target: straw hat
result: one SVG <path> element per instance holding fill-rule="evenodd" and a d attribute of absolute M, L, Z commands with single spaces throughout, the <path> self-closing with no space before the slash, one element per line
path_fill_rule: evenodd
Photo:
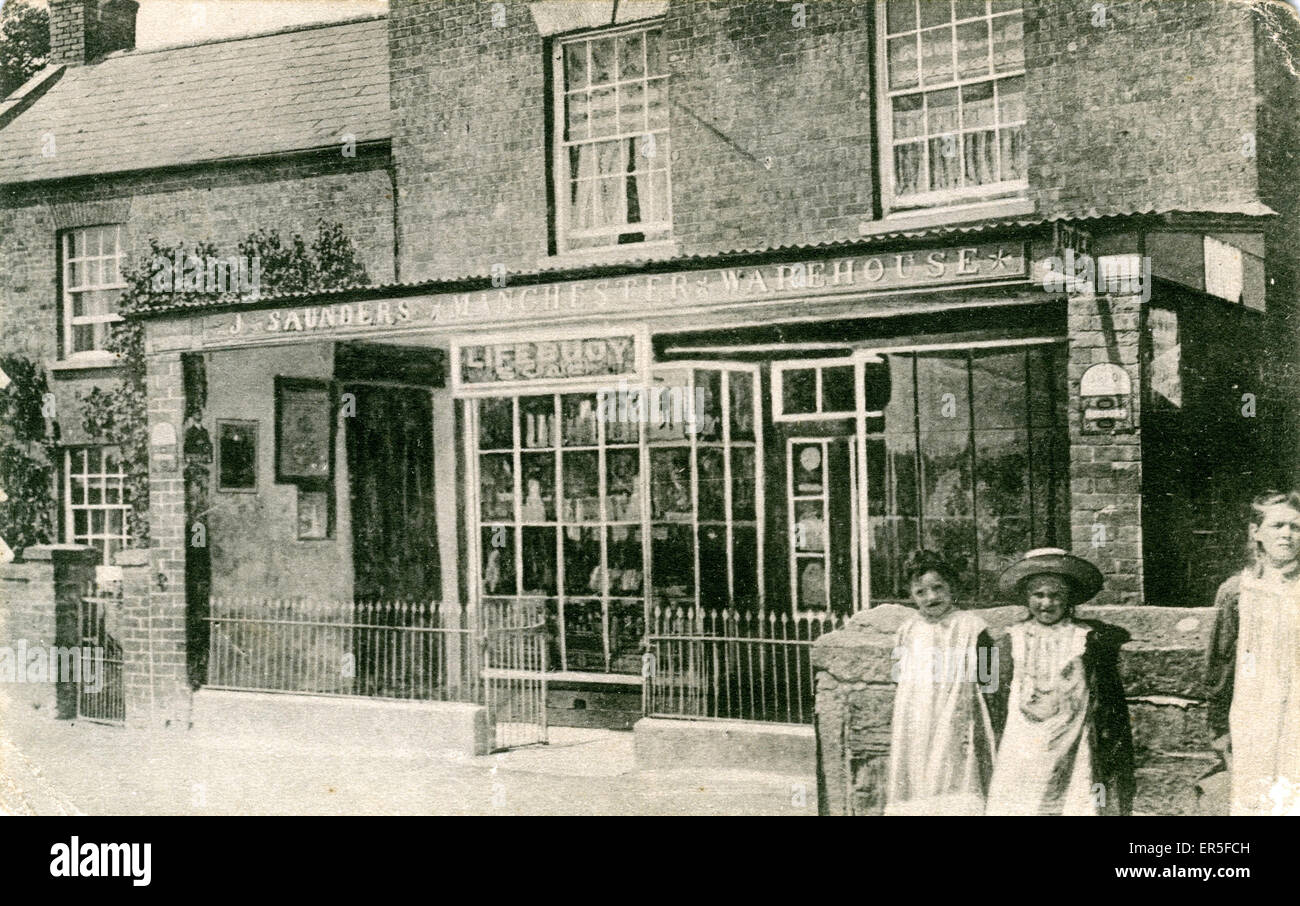
<path fill-rule="evenodd" d="M 1078 595 L 1077 604 L 1092 599 L 1103 587 L 1103 578 L 1098 568 L 1088 561 L 1070 554 L 1060 548 L 1042 548 L 1028 551 L 1022 558 L 1005 569 L 999 577 L 999 586 L 1004 595 L 1011 597 L 1018 595 L 1022 583 L 1030 577 L 1043 574 L 1057 575 L 1069 580 Z"/>

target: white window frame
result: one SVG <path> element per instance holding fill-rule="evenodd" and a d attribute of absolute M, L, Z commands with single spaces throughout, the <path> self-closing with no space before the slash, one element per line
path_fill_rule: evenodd
<path fill-rule="evenodd" d="M 552 42 L 551 55 L 553 127 L 552 141 L 551 176 L 555 202 L 555 246 L 557 255 L 578 256 L 626 254 L 629 250 L 659 247 L 672 242 L 672 185 L 670 147 L 659 149 L 659 138 L 670 139 L 670 125 L 651 131 L 647 121 L 645 129 L 632 133 L 619 132 L 600 138 L 602 142 L 622 142 L 654 134 L 658 153 L 664 155 L 664 171 L 666 184 L 665 216 L 657 221 L 628 224 L 624 210 L 624 223 L 619 226 L 585 231 L 578 237 L 569 225 L 569 173 L 568 150 L 570 146 L 589 142 L 565 142 L 567 82 L 564 67 L 564 49 L 566 45 L 616 37 L 629 33 L 659 31 L 662 40 L 662 20 L 638 21 L 632 25 L 582 33 L 566 38 L 558 38 Z M 638 232 L 664 235 L 634 243 L 618 243 L 619 235 Z M 658 81 L 666 98 L 668 74 L 650 77 L 647 64 L 643 79 L 635 80 L 648 86 L 653 81 Z M 600 238 L 607 236 L 612 240 L 608 245 L 572 247 L 571 240 Z M 618 107 L 619 87 L 624 84 L 615 73 L 614 81 L 608 84 L 615 89 L 615 111 Z"/>
<path fill-rule="evenodd" d="M 62 305 L 63 359 L 111 356 L 107 350 L 98 347 L 88 350 L 74 351 L 74 327 L 103 323 L 110 324 L 123 320 L 121 315 L 115 311 L 108 314 L 73 316 L 73 293 L 88 291 L 125 290 L 127 284 L 120 278 L 124 254 L 122 244 L 122 224 L 100 224 L 65 230 L 60 237 Z M 72 278 L 74 263 L 97 263 L 114 261 L 114 272 L 120 279 L 114 283 L 86 282 L 74 285 Z M 72 241 L 75 236 L 85 236 L 95 234 L 100 238 L 96 245 L 97 253 L 73 257 L 71 251 Z M 111 235 L 113 244 L 111 253 L 105 251 L 104 240 Z M 88 275 L 92 268 L 85 268 Z"/>
<path fill-rule="evenodd" d="M 952 80 L 930 85 L 925 83 L 922 67 L 919 20 L 916 32 L 918 43 L 917 56 L 918 86 L 890 91 L 889 85 L 887 0 L 876 0 L 877 120 L 880 139 L 880 173 L 883 211 L 902 213 L 928 209 L 958 207 L 995 198 L 1022 195 L 1028 190 L 1028 179 L 1006 180 L 979 186 L 965 186 L 955 189 L 932 190 L 901 196 L 896 193 L 893 127 L 893 99 L 898 96 L 950 89 L 960 90 L 966 86 L 1024 76 L 1026 71 L 1023 65 L 1018 69 L 993 74 L 991 31 L 989 43 L 990 75 L 963 79 L 957 72 L 957 40 L 952 40 L 953 74 Z M 1003 126 L 1000 122 L 1000 105 L 995 84 L 993 104 L 993 130 L 1000 135 Z M 1023 16 L 1023 3 L 1019 10 L 993 13 L 988 5 L 982 18 L 986 20 L 1011 16 Z M 922 141 L 923 152 L 922 169 L 928 174 L 929 134 Z M 964 131 L 959 121 L 957 135 L 978 131 L 988 131 L 988 126 Z M 976 21 L 976 17 L 951 21 L 950 26 Z M 1009 123 L 1005 125 L 1027 127 L 1028 113 L 1026 108 L 1026 119 L 1019 124 Z M 963 162 L 960 168 L 964 178 L 964 158 L 959 148 L 958 153 Z M 919 0 L 923 3 L 937 0 Z"/>
<path fill-rule="evenodd" d="M 107 452 L 117 448 L 111 445 L 84 445 L 65 448 L 63 460 L 63 494 L 66 543 L 93 546 L 105 552 L 101 543 L 110 539 L 117 540 L 123 549 L 130 547 L 130 513 L 132 506 L 127 500 L 127 477 L 119 454 L 117 472 L 109 473 L 104 466 L 104 458 Z M 94 531 L 92 513 L 120 511 L 122 515 L 122 531 L 117 534 Z M 73 504 L 72 479 L 74 475 L 86 480 L 86 503 Z M 104 503 L 110 479 L 120 488 L 119 503 Z M 87 533 L 77 534 L 75 527 L 75 513 L 83 511 L 87 513 Z M 89 488 L 92 481 L 98 481 L 101 500 L 98 504 L 89 504 Z M 74 456 L 80 458 L 80 470 L 74 473 Z"/>
<path fill-rule="evenodd" d="M 853 409 L 840 411 L 827 411 L 822 409 L 823 382 L 822 371 L 829 367 L 841 367 L 857 369 L 861 356 L 831 358 L 786 360 L 774 362 L 771 367 L 772 421 L 777 422 L 841 421 L 854 419 L 859 415 L 857 404 Z M 815 397 L 816 411 L 809 413 L 785 413 L 783 391 L 785 371 L 814 370 L 816 375 Z M 868 417 L 883 417 L 882 411 L 869 411 L 862 414 Z"/>

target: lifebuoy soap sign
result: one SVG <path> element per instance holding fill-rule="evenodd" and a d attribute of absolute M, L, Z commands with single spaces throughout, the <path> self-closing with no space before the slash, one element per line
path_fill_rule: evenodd
<path fill-rule="evenodd" d="M 637 374 L 638 344 L 635 334 L 600 336 L 582 336 L 563 339 L 522 339 L 512 342 L 459 345 L 457 357 L 457 385 L 464 389 L 497 387 L 520 383 L 577 381 L 594 378 L 628 377 Z"/>

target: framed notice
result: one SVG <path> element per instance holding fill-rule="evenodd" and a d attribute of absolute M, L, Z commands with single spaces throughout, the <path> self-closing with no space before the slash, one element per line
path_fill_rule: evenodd
<path fill-rule="evenodd" d="M 329 383 L 325 381 L 276 377 L 276 410 L 275 441 L 276 482 L 281 483 L 328 483 L 332 473 L 333 435 L 332 399 Z"/>

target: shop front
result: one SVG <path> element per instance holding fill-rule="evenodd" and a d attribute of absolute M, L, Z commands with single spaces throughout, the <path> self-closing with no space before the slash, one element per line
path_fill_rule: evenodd
<path fill-rule="evenodd" d="M 809 624 L 825 625 L 875 603 L 906 598 L 900 566 L 918 546 L 941 550 L 957 564 L 970 600 L 989 600 L 1000 568 L 1027 548 L 1070 544 L 1066 302 L 1033 287 L 1029 241 L 1019 240 L 804 261 L 739 265 L 433 294 L 209 313 L 186 319 L 177 346 L 207 354 L 210 383 L 237 372 L 238 392 L 211 392 L 231 410 L 204 414 L 214 425 L 244 414 L 242 431 L 249 435 L 248 400 L 262 398 L 277 427 L 261 434 L 280 446 L 284 400 L 317 389 L 332 394 L 337 435 L 318 440 L 318 469 L 305 479 L 282 474 L 283 450 L 265 450 L 263 482 L 249 477 L 251 497 L 215 495 L 213 583 L 220 586 L 224 555 L 236 566 L 234 525 L 272 552 L 296 544 L 352 563 L 326 580 L 345 597 L 427 597 L 468 614 L 526 611 L 545 621 L 545 668 L 554 689 L 573 689 L 569 704 L 626 715 L 639 710 L 642 681 L 655 671 L 653 640 L 682 615 L 780 625 L 787 639 L 806 644 Z M 297 508 L 296 538 L 276 539 L 272 509 L 254 501 L 259 490 Z M 293 573 L 269 578 L 283 595 Z M 261 581 L 242 566 L 241 590 Z"/>

